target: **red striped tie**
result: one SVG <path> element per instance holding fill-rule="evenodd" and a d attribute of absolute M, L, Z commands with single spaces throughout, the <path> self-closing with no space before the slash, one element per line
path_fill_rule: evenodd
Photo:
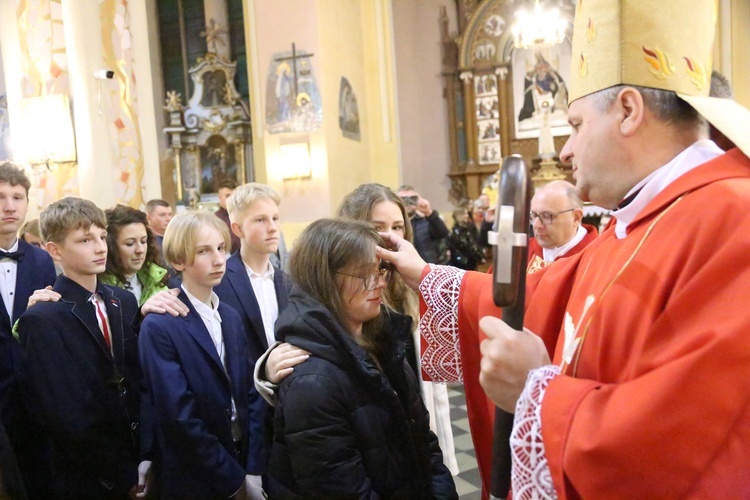
<path fill-rule="evenodd" d="M 106 318 L 101 308 L 100 304 L 95 295 L 92 298 L 95 305 L 96 311 L 102 326 L 101 327 L 105 342 L 108 348 L 111 350 L 111 342 L 109 330 L 107 324 Z"/>

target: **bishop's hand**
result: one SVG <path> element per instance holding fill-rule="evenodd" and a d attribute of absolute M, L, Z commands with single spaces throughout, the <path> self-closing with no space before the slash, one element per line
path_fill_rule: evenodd
<path fill-rule="evenodd" d="M 517 400 L 524 388 L 529 371 L 533 369 L 551 364 L 542 339 L 528 330 L 520 331 L 514 330 L 501 320 L 494 317 L 488 316 L 481 319 L 479 325 L 481 329 L 488 337 L 480 345 L 482 355 L 480 376 L 479 380 L 488 397 L 501 409 L 514 414 Z"/>

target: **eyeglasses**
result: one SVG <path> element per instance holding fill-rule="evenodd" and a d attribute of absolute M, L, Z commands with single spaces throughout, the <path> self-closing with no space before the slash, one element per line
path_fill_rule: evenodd
<path fill-rule="evenodd" d="M 555 213 L 549 212 L 545 212 L 537 213 L 533 211 L 530 211 L 530 224 L 538 217 L 544 225 L 551 224 L 558 215 L 568 212 L 575 211 L 575 207 L 570 209 L 565 210 Z"/>
<path fill-rule="evenodd" d="M 375 289 L 381 277 L 388 283 L 392 276 L 393 269 L 389 263 L 381 262 L 379 268 L 370 272 L 370 273 L 364 276 L 355 275 L 337 271 L 335 273 L 361 279 L 363 283 L 365 290 L 370 291 Z"/>

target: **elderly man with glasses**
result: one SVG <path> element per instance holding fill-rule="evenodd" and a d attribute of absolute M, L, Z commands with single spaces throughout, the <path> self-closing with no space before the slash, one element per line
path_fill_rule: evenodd
<path fill-rule="evenodd" d="M 536 190 L 531 202 L 530 222 L 533 228 L 534 236 L 529 242 L 527 274 L 532 274 L 558 259 L 565 256 L 573 255 L 579 252 L 598 236 L 598 231 L 594 226 L 582 224 L 583 210 L 583 204 L 575 192 L 575 186 L 565 181 L 554 181 Z"/>

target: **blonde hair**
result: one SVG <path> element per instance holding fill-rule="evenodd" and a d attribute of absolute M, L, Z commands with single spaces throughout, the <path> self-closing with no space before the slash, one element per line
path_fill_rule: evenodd
<path fill-rule="evenodd" d="M 209 227 L 217 230 L 222 237 L 227 251 L 231 248 L 231 239 L 227 225 L 220 219 L 211 213 L 199 211 L 185 211 L 177 214 L 170 222 L 166 229 L 163 240 L 162 247 L 164 258 L 168 265 L 174 267 L 175 264 L 189 265 L 193 263 L 195 256 L 196 240 L 202 227 Z"/>
<path fill-rule="evenodd" d="M 26 241 L 24 235 L 28 233 L 38 238 L 42 238 L 39 225 L 39 219 L 37 218 L 28 221 L 23 224 L 19 231 L 19 237 L 25 241 Z"/>
<path fill-rule="evenodd" d="M 93 225 L 106 230 L 107 224 L 105 213 L 91 201 L 75 197 L 66 197 L 50 204 L 39 216 L 39 227 L 43 241 L 48 242 L 62 243 L 69 233 L 78 229 L 88 229 Z"/>
<path fill-rule="evenodd" d="M 245 212 L 253 202 L 263 199 L 269 199 L 275 202 L 277 206 L 280 205 L 281 198 L 276 191 L 268 185 L 257 183 L 246 183 L 236 188 L 232 193 L 227 200 L 227 210 L 231 222 L 241 223 Z"/>

